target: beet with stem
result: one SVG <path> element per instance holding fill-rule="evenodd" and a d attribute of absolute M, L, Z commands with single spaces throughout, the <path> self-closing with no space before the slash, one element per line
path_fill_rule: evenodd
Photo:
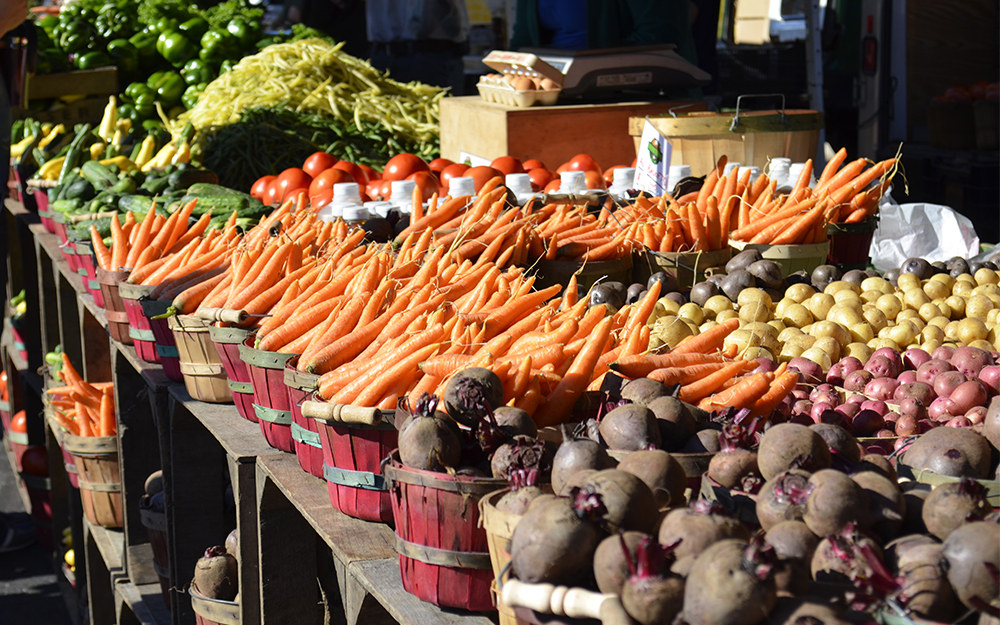
<path fill-rule="evenodd" d="M 206 550 L 203 557 L 197 561 L 195 569 L 193 582 L 200 594 L 207 598 L 228 601 L 232 601 L 238 593 L 238 576 L 239 572 L 236 558 L 227 552 L 225 546 L 215 546 Z"/>
<path fill-rule="evenodd" d="M 773 549 L 758 538 L 750 542 L 739 539 L 725 539 L 712 544 L 695 562 L 685 585 L 683 618 L 687 625 L 755 625 L 765 620 L 777 601 L 775 585 L 772 572 L 776 557 Z"/>
<path fill-rule="evenodd" d="M 712 457 L 708 469 L 708 476 L 725 488 L 740 490 L 744 492 L 757 493 L 763 484 L 758 467 L 757 453 L 751 449 L 759 420 L 755 420 L 747 427 L 734 423 L 725 424 L 720 437 L 721 451 Z"/>
<path fill-rule="evenodd" d="M 683 607 L 685 582 L 683 578 L 670 572 L 668 563 L 672 558 L 673 545 L 664 546 L 657 543 L 649 536 L 644 536 L 639 542 L 635 550 L 636 554 L 634 561 L 624 539 L 619 536 L 619 542 L 631 574 L 624 582 L 621 593 L 622 604 L 628 614 L 641 625 L 655 625 L 671 622 Z"/>

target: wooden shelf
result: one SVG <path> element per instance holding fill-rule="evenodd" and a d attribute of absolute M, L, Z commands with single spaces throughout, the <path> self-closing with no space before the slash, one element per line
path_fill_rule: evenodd
<path fill-rule="evenodd" d="M 84 519 L 84 524 L 85 530 L 94 540 L 108 570 L 110 571 L 123 568 L 124 536 L 121 530 L 105 528 L 91 524 L 88 519 Z"/>
<path fill-rule="evenodd" d="M 124 577 L 115 579 L 115 593 L 118 599 L 127 605 L 137 620 L 144 625 L 170 625 L 172 617 L 170 611 L 164 602 L 159 583 L 136 585 Z"/>
<path fill-rule="evenodd" d="M 109 339 L 111 343 L 138 373 L 139 372 L 148 384 L 155 389 L 165 389 L 173 385 L 179 385 L 167 377 L 160 365 L 146 362 L 139 357 L 134 347 L 119 342 L 113 339 Z"/>
<path fill-rule="evenodd" d="M 259 425 L 243 419 L 232 404 L 215 404 L 198 401 L 191 397 L 183 384 L 174 384 L 169 387 L 168 391 L 171 397 L 193 415 L 215 438 L 223 448 L 229 458 L 237 462 L 252 462 L 259 456 L 269 456 L 284 453 L 269 446 L 261 433 Z"/>

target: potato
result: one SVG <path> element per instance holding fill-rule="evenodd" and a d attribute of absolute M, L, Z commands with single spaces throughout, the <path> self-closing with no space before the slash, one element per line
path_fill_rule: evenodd
<path fill-rule="evenodd" d="M 973 347 L 987 351 L 990 351 L 994 349 L 993 343 L 990 342 L 988 334 L 987 339 L 979 339 L 969 342 L 968 346 Z"/>
<path fill-rule="evenodd" d="M 770 308 L 762 301 L 752 301 L 739 306 L 738 316 L 742 321 L 749 322 L 765 322 L 773 318 Z"/>
<path fill-rule="evenodd" d="M 969 317 L 958 322 L 957 333 L 958 339 L 963 343 L 968 344 L 976 340 L 985 340 L 988 335 L 988 330 L 984 322 L 979 319 Z"/>
<path fill-rule="evenodd" d="M 894 295 L 890 295 L 886 294 L 879 298 L 876 302 L 876 307 L 884 314 L 887 319 L 894 320 L 902 310 L 903 308 L 902 302 Z"/>
<path fill-rule="evenodd" d="M 701 307 L 693 303 L 686 303 L 680 307 L 677 313 L 678 317 L 689 320 L 698 326 L 705 320 L 705 314 Z"/>
<path fill-rule="evenodd" d="M 948 341 L 958 341 L 958 333 L 959 321 L 951 321 L 943 328 L 945 335 L 945 339 Z"/>
<path fill-rule="evenodd" d="M 919 307 L 918 312 L 920 318 L 927 322 L 928 322 L 935 317 L 944 315 L 942 311 L 937 305 L 932 302 L 928 302 Z"/>
<path fill-rule="evenodd" d="M 785 308 L 784 312 L 780 319 L 787 325 L 799 328 L 814 322 L 814 317 L 810 310 L 804 305 L 797 303 L 793 303 Z"/>
<path fill-rule="evenodd" d="M 949 318 L 943 316 L 939 316 L 934 318 L 930 320 L 927 325 L 935 326 L 943 330 L 948 324 L 952 322 Z"/>
<path fill-rule="evenodd" d="M 934 340 L 940 342 L 945 339 L 944 332 L 939 325 L 929 324 L 921 331 L 921 342 L 923 343 L 929 340 Z"/>
<path fill-rule="evenodd" d="M 803 335 L 804 334 L 798 327 L 790 326 L 779 332 L 776 338 L 780 343 L 784 343 L 788 341 L 791 337 Z"/>
<path fill-rule="evenodd" d="M 782 320 L 778 319 L 774 319 L 767 322 L 768 325 L 775 329 L 776 334 L 784 330 L 786 326 Z"/>
<path fill-rule="evenodd" d="M 902 273 L 897 280 L 897 287 L 902 290 L 905 291 L 909 289 L 921 289 L 921 283 L 920 279 L 917 275 L 910 273 Z"/>
<path fill-rule="evenodd" d="M 995 270 L 984 267 L 976 271 L 973 277 L 978 285 L 982 285 L 987 284 L 991 284 L 995 285 L 1000 283 L 1000 276 Z"/>
<path fill-rule="evenodd" d="M 869 277 L 862 281 L 861 286 L 862 291 L 882 291 L 887 286 L 891 287 L 892 285 L 884 279 L 880 277 Z"/>
<path fill-rule="evenodd" d="M 769 308 L 773 305 L 772 299 L 765 290 L 758 288 L 745 288 L 739 294 L 737 300 L 737 306 L 742 307 L 755 302 L 761 302 Z"/>
<path fill-rule="evenodd" d="M 885 347 L 898 351 L 902 351 L 900 345 L 890 338 L 876 338 L 867 343 L 868 347 L 875 350 Z"/>
<path fill-rule="evenodd" d="M 712 320 L 708 320 L 703 323 L 698 327 L 699 333 L 707 331 L 713 327 L 718 325 L 718 322 Z"/>
<path fill-rule="evenodd" d="M 985 319 L 988 312 L 994 308 L 993 302 L 987 297 L 980 294 L 970 296 L 966 302 L 965 313 L 965 317 L 973 317 Z"/>
<path fill-rule="evenodd" d="M 968 296 L 976 285 L 974 282 L 962 280 L 961 275 L 952 288 L 952 294 L 959 296 Z"/>
<path fill-rule="evenodd" d="M 739 329 L 728 335 L 724 341 L 724 349 L 728 349 L 730 345 L 735 344 L 738 352 L 743 352 L 749 347 L 764 347 L 775 354 L 779 349 L 778 342 L 769 333 L 755 333 L 743 329 Z"/>
<path fill-rule="evenodd" d="M 888 325 L 888 319 L 884 312 L 877 307 L 863 308 L 862 315 L 864 318 L 872 327 L 873 331 L 877 332 L 887 325 Z"/>
<path fill-rule="evenodd" d="M 948 304 L 946 300 L 943 299 L 933 300 L 932 302 L 938 309 L 943 317 L 951 318 L 953 314 L 951 308 Z"/>
<path fill-rule="evenodd" d="M 726 310 L 719 312 L 716 316 L 716 322 L 720 323 L 733 318 L 738 318 L 738 313 L 734 310 Z"/>
<path fill-rule="evenodd" d="M 984 284 L 974 287 L 972 293 L 973 295 L 980 294 L 988 296 L 995 295 L 1000 295 L 1000 286 L 991 283 L 989 284 Z"/>
<path fill-rule="evenodd" d="M 850 303 L 860 308 L 862 303 L 860 295 L 852 291 L 844 289 L 836 292 L 833 296 L 836 303 Z"/>
<path fill-rule="evenodd" d="M 942 346 L 942 341 L 940 340 L 929 339 L 922 342 L 920 346 L 921 349 L 929 353 L 933 353 L 936 349 Z"/>
<path fill-rule="evenodd" d="M 848 290 L 858 294 L 862 293 L 860 286 L 851 282 L 843 280 L 839 280 L 829 283 L 823 292 L 832 295 L 843 290 Z"/>
<path fill-rule="evenodd" d="M 868 290 L 861 293 L 860 299 L 865 303 L 873 303 L 879 299 L 884 293 L 878 290 Z"/>
<path fill-rule="evenodd" d="M 651 335 L 654 335 L 666 344 L 673 348 L 683 339 L 694 334 L 690 327 L 681 318 L 670 316 L 666 316 L 657 320 L 651 331 Z"/>
<path fill-rule="evenodd" d="M 850 307 L 839 304 L 836 304 L 828 313 L 826 319 L 844 326 L 849 327 L 855 324 L 863 322 L 863 318 L 860 312 Z"/>
<path fill-rule="evenodd" d="M 986 319 L 987 325 L 993 325 L 997 324 L 1000 319 L 1000 308 L 995 308 L 988 312 Z"/>
<path fill-rule="evenodd" d="M 954 277 L 947 273 L 939 273 L 934 275 L 928 280 L 942 283 L 950 290 L 953 285 L 955 281 Z"/>
<path fill-rule="evenodd" d="M 776 318 L 780 318 L 784 313 L 790 305 L 798 303 L 786 296 L 780 299 L 774 307 L 774 314 Z"/>
<path fill-rule="evenodd" d="M 734 309 L 732 301 L 723 295 L 716 295 L 709 298 L 702 307 L 704 313 L 713 317 L 720 312 Z"/>
<path fill-rule="evenodd" d="M 848 328 L 851 334 L 851 337 L 854 342 L 859 342 L 866 343 L 876 337 L 871 325 L 866 322 L 862 322 L 853 325 Z"/>
<path fill-rule="evenodd" d="M 824 337 L 833 337 L 842 347 L 851 342 L 851 336 L 849 331 L 843 326 L 838 323 L 831 321 L 820 321 L 812 325 L 813 327 L 809 334 L 817 338 Z"/>
<path fill-rule="evenodd" d="M 783 344 L 778 355 L 780 362 L 786 362 L 794 358 L 801 356 L 807 348 L 797 343 L 788 342 Z"/>
<path fill-rule="evenodd" d="M 852 356 L 863 362 L 867 362 L 875 351 L 863 342 L 853 342 L 844 348 L 842 357 Z"/>
<path fill-rule="evenodd" d="M 829 355 L 832 361 L 836 362 L 840 360 L 842 352 L 842 348 L 847 346 L 843 346 L 832 336 L 819 337 L 814 343 L 811 349 L 819 349 Z"/>
<path fill-rule="evenodd" d="M 905 306 L 916 311 L 923 305 L 930 302 L 931 299 L 921 288 L 905 290 L 903 296 L 903 302 Z"/>
<path fill-rule="evenodd" d="M 911 345 L 918 333 L 912 323 L 904 322 L 888 328 L 887 336 L 883 337 L 880 331 L 879 338 L 888 338 L 896 342 L 899 346 L 904 347 Z"/>
<path fill-rule="evenodd" d="M 755 360 L 759 358 L 765 358 L 769 360 L 776 361 L 777 359 L 771 351 L 763 347 L 749 347 L 746 351 L 741 354 L 742 360 Z"/>
<path fill-rule="evenodd" d="M 811 347 L 803 352 L 801 356 L 810 360 L 816 363 L 825 371 L 832 367 L 833 363 L 833 359 L 830 354 L 815 347 Z"/>
<path fill-rule="evenodd" d="M 787 340 L 786 343 L 802 346 L 803 349 L 807 349 L 813 346 L 816 340 L 816 338 L 810 335 L 803 333 L 803 334 L 794 336 Z"/>
<path fill-rule="evenodd" d="M 672 299 L 665 296 L 660 298 L 659 298 L 654 306 L 654 310 L 652 315 L 658 318 L 668 315 L 674 315 L 676 316 L 680 308 L 680 305 Z"/>
<path fill-rule="evenodd" d="M 803 303 L 813 295 L 816 293 L 815 289 L 809 284 L 800 283 L 789 286 L 785 292 L 785 297 L 791 299 L 797 303 Z"/>
<path fill-rule="evenodd" d="M 947 285 L 940 281 L 930 279 L 923 286 L 923 291 L 929 298 L 934 299 L 947 297 L 951 293 L 950 285 Z M 937 274 L 940 275 L 947 275 L 945 274 Z"/>
<path fill-rule="evenodd" d="M 807 301 L 803 303 L 810 311 L 815 318 L 820 319 L 825 319 L 828 312 L 836 302 L 832 295 L 824 293 L 816 293 L 810 297 Z"/>
<path fill-rule="evenodd" d="M 743 324 L 740 329 L 746 330 L 756 334 L 764 333 L 776 338 L 778 334 L 778 331 L 767 323 L 763 322 L 748 322 Z"/>

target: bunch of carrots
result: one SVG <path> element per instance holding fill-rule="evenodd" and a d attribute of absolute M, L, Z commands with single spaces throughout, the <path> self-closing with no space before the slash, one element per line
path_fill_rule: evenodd
<path fill-rule="evenodd" d="M 109 382 L 92 384 L 85 381 L 74 367 L 67 355 L 62 353 L 63 365 L 60 371 L 66 385 L 46 390 L 47 394 L 53 397 L 51 403 L 56 409 L 53 414 L 56 420 L 61 427 L 72 434 L 79 436 L 116 436 L 115 405 L 113 383 Z"/>
<path fill-rule="evenodd" d="M 116 216 L 111 219 L 112 244 L 109 250 L 95 226 L 90 226 L 91 242 L 100 267 L 109 271 L 131 271 L 150 265 L 165 255 L 173 254 L 191 241 L 201 236 L 209 225 L 211 214 L 207 213 L 193 225 L 189 227 L 189 219 L 197 202 L 192 201 L 168 217 L 156 213 L 154 205 L 139 222 L 131 211 L 127 212 L 123 224 Z"/>

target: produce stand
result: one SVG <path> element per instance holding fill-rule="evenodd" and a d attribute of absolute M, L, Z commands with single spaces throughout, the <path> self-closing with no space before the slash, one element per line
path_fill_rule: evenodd
<path fill-rule="evenodd" d="M 12 386 L 11 405 L 41 415 L 43 386 L 41 355 L 61 344 L 89 381 L 115 381 L 121 479 L 125 509 L 124 528 L 115 531 L 91 525 L 84 517 L 78 490 L 69 485 L 56 432 L 41 418 L 29 418 L 28 441 L 48 447 L 54 528 L 72 527 L 76 556 L 76 575 L 62 566 L 63 551 L 57 548 L 53 556 L 55 569 L 67 572 L 58 583 L 74 622 L 180 624 L 196 622 L 187 589 L 196 560 L 206 545 L 219 543 L 234 525 L 240 532 L 240 623 L 402 622 L 417 625 L 443 623 L 485 625 L 497 619 L 460 611 L 446 611 L 417 599 L 402 588 L 391 527 L 348 517 L 330 508 L 326 482 L 303 472 L 294 456 L 272 449 L 261 436 L 259 426 L 240 417 L 233 405 L 209 404 L 191 399 L 183 384 L 168 380 L 161 367 L 143 361 L 132 347 L 109 338 L 105 314 L 84 287 L 82 277 L 68 267 L 56 237 L 18 203 L 8 200 L 2 217 L 8 221 L 8 271 L 15 289 L 24 288 L 39 316 L 25 330 L 29 361 L 19 358 L 9 327 L 5 326 L 0 351 Z M 139 504 L 147 475 L 163 468 L 169 555 L 170 609 L 164 604 L 147 532 L 141 521 Z M 31 509 L 25 486 L 19 481 L 17 486 L 27 509 Z M 234 510 L 224 504 L 227 487 L 232 489 Z M 5 439 L 8 462 L 15 460 Z"/>

